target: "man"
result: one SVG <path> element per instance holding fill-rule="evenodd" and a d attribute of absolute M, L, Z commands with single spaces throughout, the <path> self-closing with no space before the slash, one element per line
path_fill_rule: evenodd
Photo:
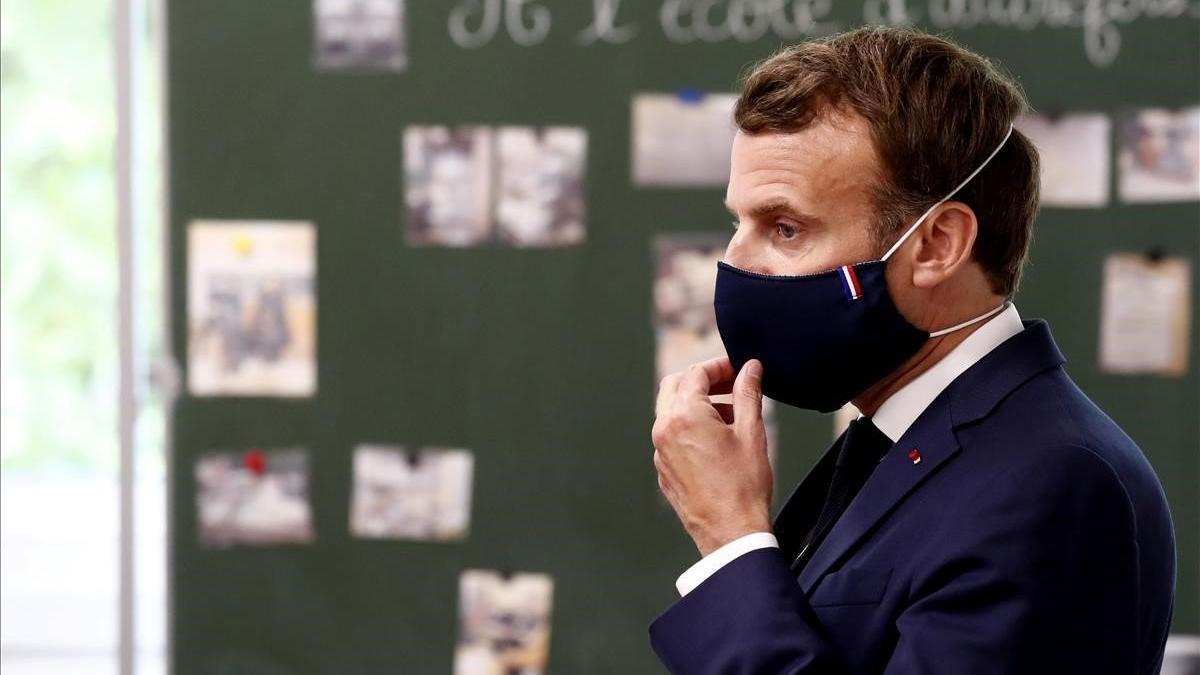
<path fill-rule="evenodd" d="M 734 115 L 738 127 L 726 200 L 737 227 L 718 272 L 715 309 L 729 358 L 712 360 L 661 381 L 653 437 L 659 484 L 703 557 L 676 582 L 682 598 L 650 626 L 651 644 L 667 668 L 679 674 L 938 673 L 956 674 L 1158 673 L 1173 605 L 1175 543 L 1161 483 L 1136 445 L 1072 383 L 1045 322 L 1022 321 L 1013 302 L 1038 202 L 1038 154 L 1012 123 L 1027 107 L 1017 87 L 983 59 L 941 39 L 902 29 L 868 28 L 789 48 L 759 65 L 747 78 Z M 801 407 L 829 412 L 851 400 L 862 413 L 792 493 L 772 523 L 769 513 L 773 480 L 766 454 L 760 399 L 764 395 Z M 713 404 L 709 396 L 733 392 L 733 404 Z"/>

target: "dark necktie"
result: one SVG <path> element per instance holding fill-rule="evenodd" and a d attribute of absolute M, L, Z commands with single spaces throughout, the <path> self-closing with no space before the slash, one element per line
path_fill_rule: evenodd
<path fill-rule="evenodd" d="M 864 484 L 893 442 L 875 426 L 869 418 L 863 417 L 853 421 L 843 436 L 829 485 L 827 496 L 815 523 L 805 539 L 797 556 L 791 566 L 793 572 L 799 572 L 811 557 L 813 553 Z"/>

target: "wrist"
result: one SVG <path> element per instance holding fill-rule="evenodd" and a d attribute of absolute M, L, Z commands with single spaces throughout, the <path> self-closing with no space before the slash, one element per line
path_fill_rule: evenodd
<path fill-rule="evenodd" d="M 695 538 L 695 543 L 701 556 L 705 557 L 720 548 L 747 535 L 759 532 L 772 532 L 769 519 L 766 515 L 743 521 L 736 525 L 724 527 L 717 531 Z"/>

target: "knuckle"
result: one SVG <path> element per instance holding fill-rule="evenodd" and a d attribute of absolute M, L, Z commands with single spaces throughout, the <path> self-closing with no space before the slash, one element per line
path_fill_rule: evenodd
<path fill-rule="evenodd" d="M 669 436 L 665 423 L 660 420 L 655 423 L 651 431 L 651 437 L 657 453 L 657 449 L 665 445 L 669 437 Z"/>
<path fill-rule="evenodd" d="M 686 424 L 686 420 L 681 416 L 677 410 L 672 410 L 660 415 L 656 421 L 652 432 L 657 434 L 665 439 L 685 428 Z"/>
<path fill-rule="evenodd" d="M 687 416 L 679 414 L 671 414 L 665 421 L 665 432 L 670 436 L 674 436 L 688 431 L 692 426 L 692 422 Z"/>

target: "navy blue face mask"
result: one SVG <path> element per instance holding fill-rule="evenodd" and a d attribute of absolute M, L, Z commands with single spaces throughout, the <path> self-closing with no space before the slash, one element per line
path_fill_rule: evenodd
<path fill-rule="evenodd" d="M 719 261 L 714 300 L 718 330 L 733 366 L 738 372 L 749 359 L 758 359 L 763 365 L 762 391 L 765 396 L 796 407 L 826 412 L 837 410 L 913 357 L 928 339 L 950 333 L 991 317 L 1005 308 L 1006 303 L 974 319 L 931 333 L 911 325 L 896 308 L 886 283 L 886 262 L 936 207 L 947 201 L 981 171 L 1002 148 L 1012 132 L 1012 126 L 994 151 L 961 183 L 945 197 L 928 209 L 879 260 L 859 263 L 819 273 L 800 276 L 770 276 L 747 271 Z"/>

